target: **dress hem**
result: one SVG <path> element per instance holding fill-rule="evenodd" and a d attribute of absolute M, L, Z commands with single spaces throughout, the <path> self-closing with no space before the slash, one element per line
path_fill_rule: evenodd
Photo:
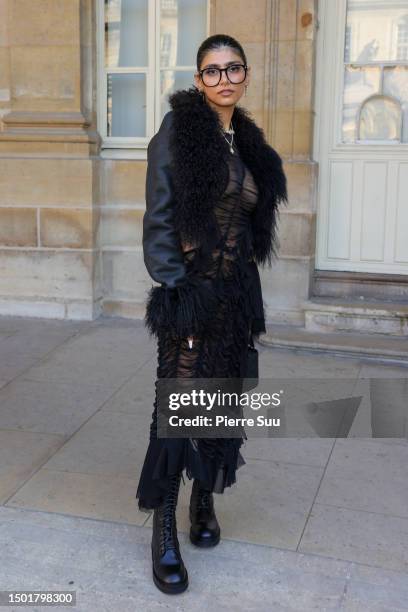
<path fill-rule="evenodd" d="M 211 457 L 208 452 L 202 453 L 197 451 L 189 438 L 179 438 L 177 439 L 164 439 L 172 442 L 171 447 L 163 443 L 163 439 L 154 439 L 150 441 L 136 494 L 139 510 L 143 512 L 150 512 L 160 505 L 170 486 L 170 477 L 180 473 L 182 477 L 184 470 L 189 480 L 195 479 L 199 480 L 203 487 L 214 493 L 222 494 L 226 488 L 236 483 L 236 471 L 246 463 L 239 449 L 244 442 L 244 438 L 237 438 L 232 440 L 239 440 L 238 444 L 230 443 L 225 460 L 225 464 L 220 464 L 217 456 Z M 150 490 L 142 491 L 142 483 L 147 483 Z M 151 475 L 147 480 L 142 477 L 144 473 Z"/>

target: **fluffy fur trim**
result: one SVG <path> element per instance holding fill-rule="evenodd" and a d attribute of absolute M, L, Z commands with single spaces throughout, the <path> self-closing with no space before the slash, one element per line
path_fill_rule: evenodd
<path fill-rule="evenodd" d="M 170 288 L 163 286 L 152 286 L 148 293 L 145 317 L 145 323 L 150 337 L 154 336 L 159 337 L 159 332 L 167 332 L 181 338 L 201 333 L 207 324 L 216 314 L 218 303 L 218 299 L 210 281 L 188 277 L 186 283 L 178 287 Z"/>
<path fill-rule="evenodd" d="M 229 172 L 227 160 L 229 154 L 228 146 L 221 132 L 222 124 L 217 112 L 205 102 L 196 87 L 185 90 L 178 90 L 169 96 L 169 102 L 172 109 L 172 122 L 169 144 L 172 156 L 172 172 L 175 200 L 175 224 L 183 240 L 192 243 L 204 243 L 213 231 L 214 225 L 213 209 L 228 184 Z M 236 104 L 232 118 L 235 131 L 235 140 L 242 158 L 253 175 L 259 191 L 258 202 L 252 218 L 252 230 L 255 261 L 263 265 L 267 262 L 271 264 L 272 256 L 276 256 L 278 245 L 276 231 L 279 204 L 287 202 L 286 178 L 284 173 L 280 156 L 266 141 L 263 130 L 257 126 L 246 109 Z"/>

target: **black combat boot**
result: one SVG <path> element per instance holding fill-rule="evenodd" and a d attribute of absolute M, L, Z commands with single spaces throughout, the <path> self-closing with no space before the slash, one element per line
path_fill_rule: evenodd
<path fill-rule="evenodd" d="M 212 547 L 218 544 L 220 539 L 220 528 L 214 510 L 214 501 L 212 492 L 201 488 L 199 481 L 195 479 L 193 482 L 189 510 L 191 524 L 190 533 L 190 539 L 193 544 L 199 547 Z"/>
<path fill-rule="evenodd" d="M 177 534 L 176 511 L 180 482 L 181 473 L 178 474 L 171 476 L 171 483 L 170 488 L 164 499 L 163 503 L 158 507 L 154 509 L 153 522 L 152 545 L 153 579 L 156 586 L 163 592 L 169 594 L 181 593 L 188 588 L 188 574 L 181 556 Z"/>

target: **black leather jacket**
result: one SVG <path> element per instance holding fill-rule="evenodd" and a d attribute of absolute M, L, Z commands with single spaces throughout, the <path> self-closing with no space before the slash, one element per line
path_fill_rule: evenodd
<path fill-rule="evenodd" d="M 200 333 L 216 311 L 218 300 L 211 284 L 195 278 L 187 273 L 182 246 L 173 222 L 173 192 L 170 168 L 169 133 L 171 122 L 171 112 L 167 112 L 158 131 L 148 143 L 148 164 L 146 178 L 146 209 L 143 219 L 143 247 L 144 261 L 149 274 L 161 286 L 152 286 L 149 292 L 146 305 L 145 324 L 150 334 L 158 337 L 161 330 L 183 338 Z"/>
<path fill-rule="evenodd" d="M 169 111 L 165 116 L 158 131 L 149 142 L 147 153 L 148 166 L 147 167 L 145 196 L 146 202 L 146 211 L 143 218 L 143 251 L 145 265 L 151 277 L 165 288 L 173 288 L 186 284 L 186 268 L 184 262 L 183 252 L 177 232 L 173 224 L 173 193 L 170 169 L 169 136 L 169 131 L 171 123 L 171 115 Z"/>

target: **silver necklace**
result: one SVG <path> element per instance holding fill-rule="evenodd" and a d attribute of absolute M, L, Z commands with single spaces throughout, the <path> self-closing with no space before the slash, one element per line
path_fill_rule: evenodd
<path fill-rule="evenodd" d="M 222 130 L 222 133 L 225 139 L 229 146 L 229 149 L 232 154 L 234 153 L 233 145 L 234 135 L 235 132 L 233 126 L 232 122 L 231 120 L 230 127 L 228 130 Z M 225 135 L 226 133 L 231 134 L 231 141 L 228 140 Z"/>

